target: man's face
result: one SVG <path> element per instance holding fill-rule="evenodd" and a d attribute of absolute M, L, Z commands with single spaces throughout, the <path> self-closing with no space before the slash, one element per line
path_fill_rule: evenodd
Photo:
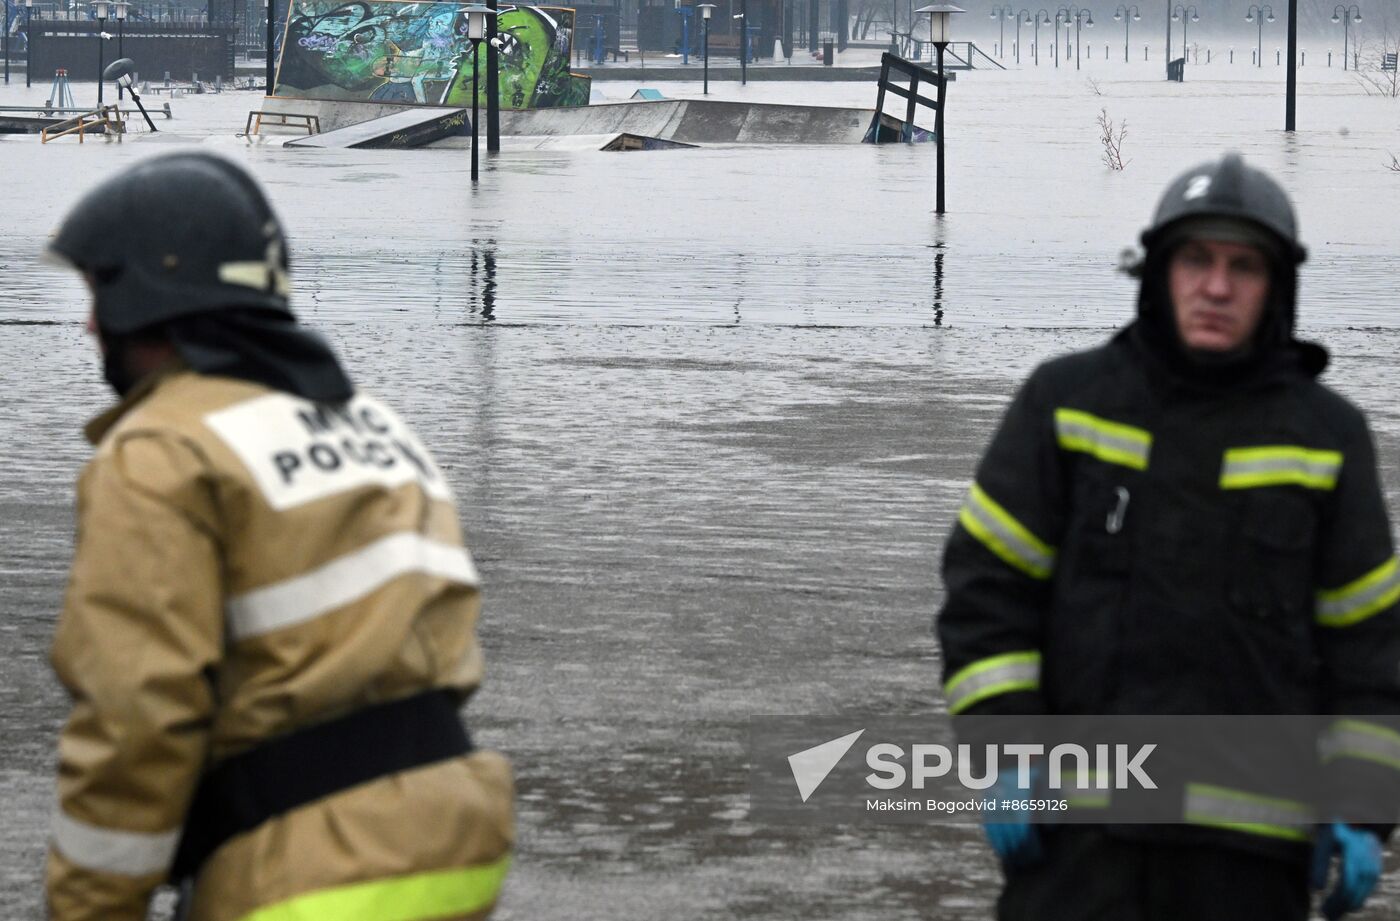
<path fill-rule="evenodd" d="M 1268 259 L 1260 249 L 1246 244 L 1209 240 L 1189 240 L 1178 248 L 1172 256 L 1168 267 L 1169 289 L 1179 336 L 1188 348 L 1202 351 L 1223 352 L 1237 350 L 1249 341 L 1260 323 L 1269 294 L 1270 278 Z"/>

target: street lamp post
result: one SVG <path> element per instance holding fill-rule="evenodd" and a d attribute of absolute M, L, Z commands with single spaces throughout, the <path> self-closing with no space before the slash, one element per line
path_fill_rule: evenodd
<path fill-rule="evenodd" d="M 7 86 L 10 81 L 9 54 L 9 48 L 8 37 L 10 29 L 9 8 L 8 0 L 0 0 L 4 5 L 4 21 L 3 44 L 4 68 L 4 82 Z"/>
<path fill-rule="evenodd" d="M 1093 27 L 1092 11 L 1071 6 L 1060 10 L 1065 14 L 1065 20 L 1068 39 L 1068 27 L 1070 22 L 1074 22 L 1075 28 L 1074 46 L 1076 70 L 1080 70 L 1080 51 L 1081 45 L 1080 34 L 1081 26 L 1088 27 Z"/>
<path fill-rule="evenodd" d="M 1054 25 L 1052 56 L 1055 68 L 1058 69 L 1058 41 L 1059 37 L 1058 32 L 1059 27 L 1065 8 L 1061 8 L 1056 11 Z"/>
<path fill-rule="evenodd" d="M 26 88 L 31 86 L 33 52 L 32 47 L 32 29 L 31 24 L 33 0 L 24 0 L 25 12 L 26 46 Z"/>
<path fill-rule="evenodd" d="M 488 153 L 498 153 L 500 149 L 500 118 L 499 51 L 500 40 L 498 23 L 499 5 L 498 0 L 486 0 L 485 4 L 490 12 L 487 17 L 485 25 L 487 37 L 486 110 L 487 148 Z"/>
<path fill-rule="evenodd" d="M 1124 22 L 1125 28 L 1125 63 L 1129 62 L 1129 29 L 1130 21 L 1140 21 L 1141 17 L 1139 7 L 1135 4 L 1131 6 L 1120 5 L 1114 15 L 1115 22 L 1121 18 Z"/>
<path fill-rule="evenodd" d="M 118 33 L 118 59 L 124 58 L 123 36 L 124 32 L 124 22 L 127 18 L 129 7 L 127 0 L 118 0 L 115 4 L 115 17 L 117 21 Z M 122 83 L 118 81 L 118 96 L 120 102 L 124 97 L 124 88 Z"/>
<path fill-rule="evenodd" d="M 1271 23 L 1275 21 L 1274 13 L 1270 5 L 1266 4 L 1262 6 L 1256 5 L 1250 5 L 1245 18 L 1246 22 L 1257 22 L 1256 66 L 1262 67 L 1262 26 L 1267 15 L 1267 21 Z"/>
<path fill-rule="evenodd" d="M 103 93 L 104 81 L 103 77 L 104 65 L 104 55 L 103 38 L 108 10 L 108 0 L 96 0 L 94 5 L 98 26 L 97 34 L 98 54 L 98 96 L 97 101 L 99 110 L 103 105 Z"/>
<path fill-rule="evenodd" d="M 1183 69 L 1186 61 L 1188 45 L 1187 38 L 1187 22 L 1199 22 L 1199 12 L 1195 6 L 1184 7 L 1178 4 L 1172 14 L 1171 20 L 1175 21 L 1179 16 L 1182 23 L 1183 51 Z"/>
<path fill-rule="evenodd" d="M 740 12 L 732 18 L 739 20 L 741 25 L 739 38 L 741 67 L 741 85 L 746 86 L 747 80 L 747 61 L 749 53 L 747 14 L 747 0 L 741 0 Z"/>
<path fill-rule="evenodd" d="M 937 60 L 937 72 L 940 84 L 939 101 L 935 119 L 935 131 L 937 143 L 936 214 L 945 214 L 944 164 L 945 160 L 944 103 L 947 97 L 943 66 L 944 53 L 951 36 L 950 24 L 951 14 L 966 12 L 961 8 L 948 3 L 935 3 L 921 8 L 917 12 L 930 14 L 930 38 L 936 50 Z"/>
<path fill-rule="evenodd" d="M 703 94 L 708 95 L 708 38 L 711 18 L 716 5 L 709 3 L 699 4 L 702 20 L 703 35 L 702 42 L 703 68 Z"/>
<path fill-rule="evenodd" d="M 1025 23 L 1030 23 L 1031 13 L 1023 7 L 1017 15 L 1016 20 L 1015 55 L 1015 61 L 1019 66 L 1020 60 L 1020 46 L 1019 37 L 1021 26 Z"/>
<path fill-rule="evenodd" d="M 1339 3 L 1335 9 L 1331 20 L 1334 24 L 1340 21 L 1344 24 L 1344 44 L 1343 57 L 1344 71 L 1348 69 L 1348 50 L 1349 26 L 1351 22 L 1361 22 L 1362 18 L 1358 6 L 1353 4 L 1349 7 Z"/>
<path fill-rule="evenodd" d="M 1000 20 L 1000 39 L 998 51 L 998 57 L 1004 59 L 1004 52 L 1005 20 L 1009 17 L 1014 17 L 1017 15 L 1010 6 L 1002 6 L 992 10 L 990 14 L 990 18 Z"/>
<path fill-rule="evenodd" d="M 478 142 L 479 138 L 478 121 L 478 76 L 480 60 L 480 45 L 485 37 L 487 17 L 491 14 L 490 8 L 477 4 L 465 7 L 462 11 L 467 14 L 467 36 L 472 45 L 472 109 L 471 180 L 474 185 L 478 180 Z"/>
<path fill-rule="evenodd" d="M 275 38 L 274 34 L 275 12 L 275 0 L 264 0 L 266 33 L 265 50 L 265 95 L 270 96 L 274 94 L 275 66 L 274 50 Z"/>
<path fill-rule="evenodd" d="M 1050 24 L 1050 17 L 1048 11 L 1044 8 L 1040 8 L 1034 15 L 1034 26 L 1033 59 L 1034 65 L 1038 67 L 1038 31 L 1042 24 Z"/>

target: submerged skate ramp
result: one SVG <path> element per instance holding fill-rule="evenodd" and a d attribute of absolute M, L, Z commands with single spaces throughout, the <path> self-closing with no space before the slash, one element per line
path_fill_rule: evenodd
<path fill-rule="evenodd" d="M 377 149 L 407 149 L 419 147 L 457 135 L 470 134 L 470 122 L 465 110 L 460 108 L 412 108 L 321 133 L 288 141 L 284 146 L 295 147 Z"/>
<path fill-rule="evenodd" d="M 860 143 L 874 115 L 873 109 L 803 106 L 687 99 L 683 100 L 636 100 L 568 109 L 547 109 L 501 112 L 502 134 L 529 136 L 631 134 L 695 144 L 839 144 Z"/>

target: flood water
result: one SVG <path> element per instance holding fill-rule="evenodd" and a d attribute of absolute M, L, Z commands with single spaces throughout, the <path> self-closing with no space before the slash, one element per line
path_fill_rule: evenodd
<path fill-rule="evenodd" d="M 1017 381 L 1044 357 L 1099 342 L 1130 315 L 1134 287 L 1113 265 L 1142 228 L 1163 185 L 1187 166 L 1232 148 L 1279 174 L 1295 193 L 1311 258 L 1302 271 L 1303 330 L 1333 348 L 1328 381 L 1371 414 L 1391 510 L 1400 510 L 1400 337 L 1395 281 L 1400 272 L 1400 175 L 1384 167 L 1400 149 L 1400 101 L 1369 96 L 1339 71 L 1304 68 L 1296 136 L 1283 134 L 1282 71 L 1199 67 L 1182 86 L 1162 83 L 1154 63 L 960 74 L 949 99 L 948 215 L 933 216 L 933 146 L 724 148 L 636 153 L 510 151 L 486 161 L 479 188 L 470 189 L 466 151 L 291 151 L 232 137 L 259 99 L 249 92 L 177 99 L 159 138 L 40 145 L 35 137 L 0 137 L 7 218 L 0 225 L 0 379 L 8 404 L 0 419 L 0 638 L 0 917 L 37 918 L 57 730 L 66 705 L 45 661 L 72 547 L 72 482 L 88 451 L 78 428 L 108 400 L 83 325 L 80 283 L 35 263 L 42 241 L 82 191 L 139 158 L 194 143 L 245 163 L 266 183 L 291 235 L 296 306 L 337 343 L 358 382 L 400 408 L 447 469 L 486 586 L 482 630 L 488 681 L 467 711 L 478 743 L 508 752 L 519 771 L 520 851 L 498 917 L 509 920 L 988 918 L 1000 874 L 975 827 L 766 827 L 749 822 L 744 743 L 749 718 L 762 714 L 930 715 L 942 709 L 931 623 L 941 596 L 936 560 L 980 450 Z M 711 84 L 715 97 L 871 106 L 875 88 L 862 84 Z M 1122 173 L 1100 163 L 1099 110 L 1129 125 Z M 1400 917 L 1400 875 L 1392 874 L 1364 918 Z M 45 98 L 48 87 L 0 91 L 5 104 Z M 637 85 L 597 84 L 609 98 L 627 98 Z M 661 83 L 666 96 L 699 94 L 699 85 Z"/>

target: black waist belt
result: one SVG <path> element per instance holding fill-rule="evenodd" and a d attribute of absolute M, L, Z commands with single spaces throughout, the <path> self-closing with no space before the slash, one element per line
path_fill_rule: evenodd
<path fill-rule="evenodd" d="M 269 819 L 332 794 L 387 775 L 466 754 L 473 747 L 457 713 L 458 698 L 449 691 L 434 690 L 393 702 L 368 707 L 337 719 L 296 731 L 226 760 L 203 777 L 194 795 L 171 871 L 172 881 L 195 876 L 206 859 L 231 838 L 253 829 Z"/>

